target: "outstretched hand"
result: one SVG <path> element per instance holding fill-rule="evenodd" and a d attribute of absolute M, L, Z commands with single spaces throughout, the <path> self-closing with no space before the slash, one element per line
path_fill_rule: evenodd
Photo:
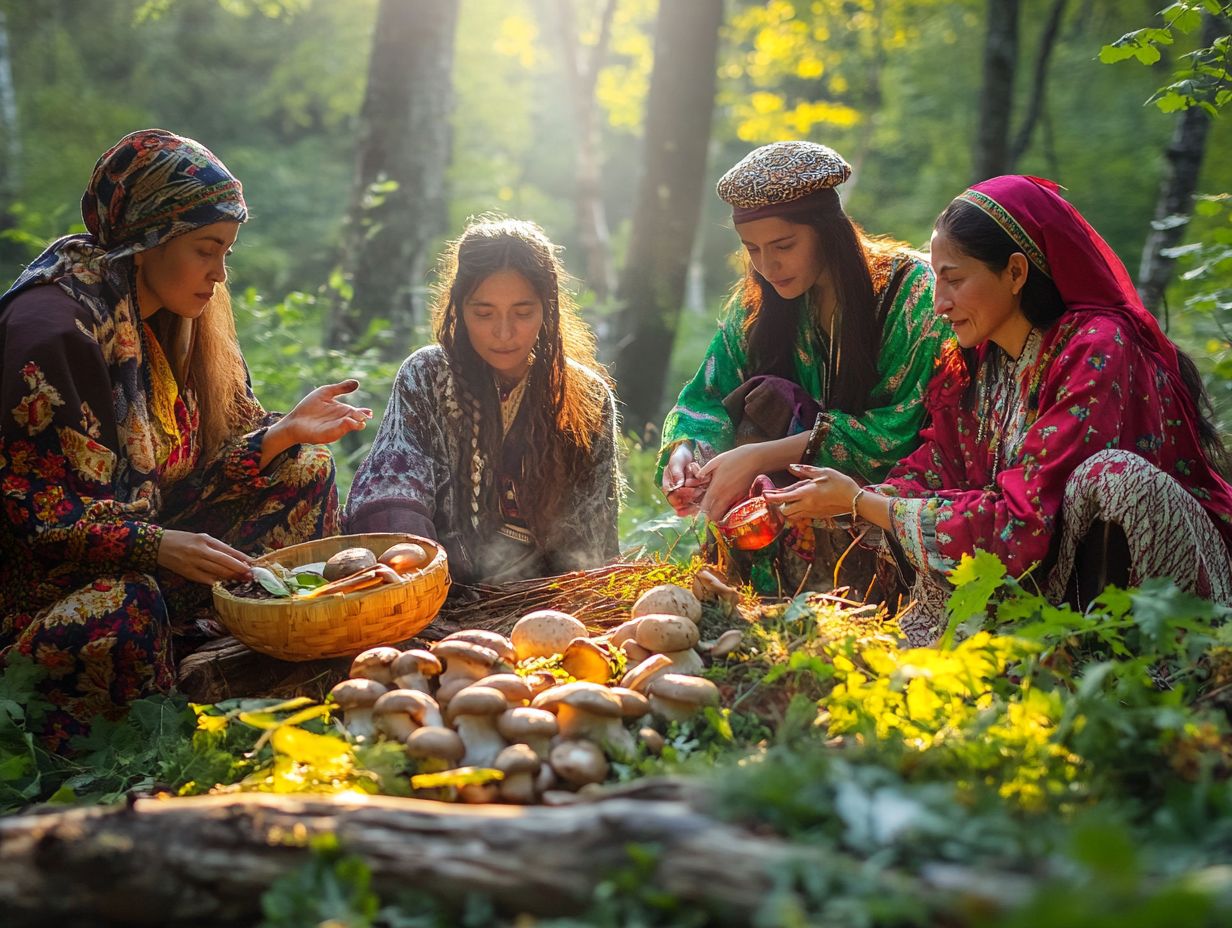
<path fill-rule="evenodd" d="M 785 520 L 793 524 L 808 523 L 815 519 L 825 519 L 851 512 L 852 499 L 860 488 L 855 480 L 832 468 L 820 468 L 808 465 L 793 465 L 789 468 L 794 475 L 806 478 L 786 488 L 765 491 L 764 496 L 770 503 L 778 505 Z"/>
<path fill-rule="evenodd" d="M 690 516 L 698 511 L 698 505 L 705 493 L 709 481 L 701 479 L 698 475 L 699 468 L 695 460 L 690 443 L 686 441 L 679 444 L 672 452 L 664 468 L 661 487 L 669 503 L 679 516 Z"/>
<path fill-rule="evenodd" d="M 353 406 L 337 399 L 359 388 L 359 382 L 351 378 L 339 383 L 320 386 L 306 395 L 279 423 L 295 441 L 291 443 L 332 443 L 347 433 L 365 428 L 366 422 L 373 417 L 372 409 Z"/>

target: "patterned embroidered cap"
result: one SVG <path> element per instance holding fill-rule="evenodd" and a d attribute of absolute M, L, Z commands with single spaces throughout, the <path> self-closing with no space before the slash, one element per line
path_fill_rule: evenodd
<path fill-rule="evenodd" d="M 82 215 L 87 228 L 111 259 L 149 249 L 170 238 L 219 221 L 245 222 L 248 214 L 240 183 L 217 157 L 197 141 L 160 129 L 145 129 L 127 135 L 99 158 L 82 200 Z"/>
<path fill-rule="evenodd" d="M 850 178 L 851 168 L 839 154 L 827 146 L 807 141 L 784 141 L 761 146 L 750 153 L 723 175 L 716 187 L 718 196 L 733 207 L 733 219 L 738 222 L 798 211 L 812 201 L 837 204 L 837 197 L 831 189 Z"/>

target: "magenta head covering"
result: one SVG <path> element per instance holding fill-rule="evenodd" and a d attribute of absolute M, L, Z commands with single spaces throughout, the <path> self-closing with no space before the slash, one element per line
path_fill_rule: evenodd
<path fill-rule="evenodd" d="M 1121 259 L 1075 208 L 1059 194 L 1060 186 L 1051 180 L 1022 175 L 1004 175 L 976 184 L 957 197 L 955 201 L 971 204 L 992 218 L 1018 245 L 1034 266 L 1051 278 L 1069 312 L 1098 311 L 1116 313 L 1145 349 L 1154 355 L 1176 385 L 1178 394 L 1188 405 L 1192 423 L 1198 414 L 1181 376 L 1176 346 L 1163 332 L 1154 316 L 1145 308 Z"/>

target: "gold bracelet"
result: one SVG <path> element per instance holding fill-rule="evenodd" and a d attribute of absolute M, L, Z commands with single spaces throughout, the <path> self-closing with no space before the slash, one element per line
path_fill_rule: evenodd
<path fill-rule="evenodd" d="M 858 521 L 859 517 L 857 509 L 859 501 L 866 492 L 866 488 L 859 488 L 852 498 L 851 509 L 851 517 L 853 523 Z"/>

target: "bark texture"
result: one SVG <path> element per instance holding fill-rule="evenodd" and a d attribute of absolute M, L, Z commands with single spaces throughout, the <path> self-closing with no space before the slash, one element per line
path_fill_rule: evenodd
<path fill-rule="evenodd" d="M 425 313 L 425 278 L 432 242 L 443 230 L 445 218 L 445 169 L 449 159 L 454 39 L 458 15 L 458 0 L 381 0 L 377 15 L 365 97 L 358 127 L 356 181 L 344 236 L 344 270 L 353 292 L 336 303 L 329 333 L 330 346 L 343 349 L 355 346 L 377 319 L 388 319 L 392 332 L 380 343 L 382 355 L 391 361 L 405 357 L 415 322 Z"/>
<path fill-rule="evenodd" d="M 979 104 L 976 144 L 973 162 L 974 183 L 1008 172 L 1010 150 L 1010 130 L 1019 39 L 1020 0 L 987 0 L 987 26 L 983 63 L 983 83 Z"/>
<path fill-rule="evenodd" d="M 621 309 L 621 334 L 615 368 L 619 394 L 627 407 L 625 423 L 638 432 L 646 422 L 659 419 L 659 408 L 683 300 L 687 269 L 698 222 L 714 103 L 718 31 L 722 16 L 723 0 L 694 0 L 688 3 L 661 3 L 657 22 L 653 69 L 649 91 L 643 164 L 633 216 L 628 256 L 617 294 Z"/>
<path fill-rule="evenodd" d="M 307 843 L 316 835 L 335 834 L 345 852 L 360 855 L 372 869 L 374 889 L 385 898 L 404 888 L 428 889 L 439 900 L 458 902 L 473 894 L 487 894 L 505 911 L 548 915 L 584 910 L 600 880 L 628 865 L 627 844 L 655 845 L 660 849 L 655 886 L 713 913 L 715 920 L 745 926 L 778 877 L 792 866 L 827 867 L 825 851 L 799 848 L 716 821 L 679 800 L 615 798 L 560 807 L 459 806 L 423 800 L 371 797 L 360 802 L 336 798 L 251 794 L 162 800 L 141 798 L 128 807 L 82 808 L 15 816 L 0 820 L 0 906 L 8 928 L 54 924 L 175 926 L 253 924 L 259 916 L 259 898 L 273 881 L 307 861 Z"/>

